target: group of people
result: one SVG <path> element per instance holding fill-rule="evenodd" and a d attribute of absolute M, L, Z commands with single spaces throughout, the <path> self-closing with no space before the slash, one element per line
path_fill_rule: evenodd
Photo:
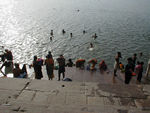
<path fill-rule="evenodd" d="M 66 67 L 71 67 L 76 66 L 77 68 L 84 69 L 85 65 L 84 67 L 85 63 L 85 59 L 78 59 L 75 63 L 75 65 L 72 60 L 73 59 L 69 59 L 67 63 L 66 62 L 66 61 L 63 55 L 60 55 L 59 58 L 56 59 L 58 63 L 58 66 L 54 66 L 54 62 L 53 57 L 50 51 L 49 51 L 48 55 L 47 55 L 45 60 L 40 58 L 37 58 L 37 56 L 34 56 L 34 58 L 33 63 L 29 66 L 32 66 L 34 69 L 35 75 L 35 79 L 41 79 L 43 77 L 42 70 L 42 66 L 45 65 L 46 65 L 46 69 L 49 80 L 52 80 L 54 76 L 54 69 L 58 69 L 58 81 L 62 80 L 61 79 L 61 73 L 62 75 L 62 79 L 66 78 L 65 77 L 65 67 L 68 66 Z M 92 59 L 88 62 L 89 66 L 91 63 L 91 67 L 90 65 L 89 70 L 96 70 L 95 65 L 97 64 L 97 60 L 96 59 Z M 104 70 L 104 72 L 107 68 L 107 65 L 106 65 L 104 60 L 102 60 L 99 64 L 99 68 L 100 70 Z"/>
<path fill-rule="evenodd" d="M 45 60 L 40 58 L 37 58 L 37 56 L 34 56 L 34 58 L 33 63 L 29 66 L 32 66 L 34 69 L 35 75 L 35 79 L 41 79 L 43 77 L 42 68 L 43 65 L 46 65 L 46 69 L 49 81 L 50 79 L 51 81 L 54 77 L 54 71 L 55 67 L 54 66 L 54 62 L 53 57 L 50 51 L 48 53 L 48 55 L 47 55 Z M 66 67 L 65 61 L 65 57 L 64 59 L 63 55 L 60 55 L 59 59 L 58 57 L 57 59 L 58 65 L 59 63 L 58 70 L 58 81 L 60 81 L 61 75 L 62 74 L 63 76 L 63 80 L 65 77 L 65 65 Z M 70 64 L 67 65 L 70 66 Z"/>
<path fill-rule="evenodd" d="M 95 71 L 96 69 L 97 60 L 98 59 L 94 58 L 90 60 L 89 59 L 86 69 L 88 70 Z M 79 66 L 80 69 L 84 69 L 85 67 L 85 59 L 78 59 L 76 62 L 76 67 L 78 68 Z M 107 70 L 107 66 L 104 60 L 102 60 L 99 64 L 98 66 L 100 71 L 106 71 Z"/>
<path fill-rule="evenodd" d="M 117 73 L 118 68 L 121 69 L 121 72 L 125 72 L 125 84 L 129 84 L 133 76 L 137 76 L 137 81 L 135 82 L 140 83 L 141 83 L 141 81 L 143 74 L 142 76 L 143 71 L 143 67 L 144 63 L 142 60 L 142 58 L 143 54 L 141 53 L 139 54 L 139 58 L 137 58 L 137 54 L 136 53 L 132 55 L 134 56 L 127 58 L 127 63 L 125 67 L 124 66 L 120 61 L 120 58 L 122 58 L 121 53 L 122 52 L 118 52 L 116 56 L 115 57 L 114 72 L 114 77 L 118 76 L 117 75 L 116 73 Z M 149 72 L 150 68 L 149 70 L 150 63 L 149 62 L 147 69 L 146 75 L 147 77 Z"/>
<path fill-rule="evenodd" d="M 65 68 L 66 66 L 71 67 L 76 66 L 76 67 L 81 69 L 85 69 L 85 64 L 86 60 L 84 59 L 77 59 L 77 60 L 74 65 L 72 59 L 69 59 L 67 63 L 63 55 L 60 55 L 58 59 L 57 57 L 58 66 L 55 66 L 53 57 L 50 51 L 49 51 L 45 59 L 39 58 L 36 56 L 34 56 L 32 64 L 29 66 L 34 68 L 35 75 L 35 79 L 41 79 L 43 76 L 42 70 L 42 66 L 45 65 L 49 81 L 50 79 L 51 81 L 54 77 L 54 69 L 57 69 L 58 67 L 58 81 L 62 80 L 61 79 L 61 73 L 63 80 L 65 77 Z M 125 72 L 125 84 L 129 84 L 132 77 L 133 76 L 137 76 L 137 83 L 140 83 L 142 78 L 143 68 L 144 63 L 142 60 L 142 54 L 141 52 L 139 58 L 137 58 L 137 54 L 133 54 L 133 56 L 128 58 L 127 61 L 128 61 L 125 67 L 120 61 L 120 58 L 122 58 L 121 53 L 119 51 L 115 57 L 114 72 L 114 77 L 118 76 L 117 75 L 117 70 L 119 69 L 122 71 L 120 72 Z M 6 49 L 4 53 L 1 56 L 0 54 L 1 60 L 1 62 L 3 62 L 2 66 L 0 68 L 1 73 L 5 76 L 10 73 L 13 73 L 14 78 L 27 78 L 28 76 L 26 66 L 26 64 L 23 65 L 22 69 L 20 69 L 20 67 L 18 63 L 13 64 L 13 57 L 12 52 L 7 49 Z M 86 67 L 87 70 L 95 71 L 96 69 L 96 65 L 98 62 L 96 58 L 93 58 L 86 63 L 88 64 Z M 100 71 L 105 71 L 107 70 L 107 66 L 104 60 L 102 60 L 98 65 Z M 150 71 L 150 61 L 149 59 L 148 66 L 146 72 L 146 76 L 148 76 Z M 2 71 L 2 69 L 5 65 L 5 72 Z"/>
<path fill-rule="evenodd" d="M 92 38 L 96 39 L 98 37 L 96 33 L 93 35 L 92 34 Z M 51 30 L 50 35 L 51 37 L 50 38 L 54 36 L 53 30 Z M 66 32 L 63 28 L 62 30 L 62 34 L 65 34 Z M 84 29 L 83 31 L 83 34 L 87 33 Z M 74 36 L 72 35 L 74 34 L 70 33 L 70 37 Z"/>
<path fill-rule="evenodd" d="M 53 30 L 51 30 L 50 35 L 50 40 L 51 42 L 54 36 Z M 62 31 L 63 36 L 66 32 L 63 28 Z M 70 33 L 70 37 L 73 37 L 73 35 L 74 34 Z"/>
<path fill-rule="evenodd" d="M 6 49 L 4 53 L 1 55 L 0 54 L 1 60 L 1 62 L 3 62 L 2 66 L 0 68 L 1 73 L 5 76 L 7 76 L 7 74 L 12 73 L 13 73 L 13 77 L 16 78 L 27 78 L 28 74 L 27 73 L 26 65 L 24 64 L 21 70 L 20 67 L 18 63 L 13 64 L 13 56 L 11 51 L 7 49 Z M 5 71 L 4 69 L 5 72 L 2 71 L 2 68 L 5 67 Z"/>
<path fill-rule="evenodd" d="M 54 36 L 53 30 L 51 30 L 50 35 L 50 41 L 52 41 Z M 94 40 L 98 37 L 96 33 L 95 34 L 91 36 Z M 62 33 L 63 35 L 67 33 L 66 32 L 63 28 L 62 30 Z M 92 43 L 90 43 L 90 48 L 93 48 L 94 47 Z M 73 33 L 70 33 L 70 37 L 73 37 Z M 83 31 L 83 34 L 87 33 L 84 29 Z"/>

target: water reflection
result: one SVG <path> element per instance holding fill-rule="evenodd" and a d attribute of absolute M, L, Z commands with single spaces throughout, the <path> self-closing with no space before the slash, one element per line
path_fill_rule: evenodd
<path fill-rule="evenodd" d="M 150 9 L 147 4 L 150 3 L 145 0 L 141 1 L 131 0 L 133 1 L 128 0 L 124 1 L 120 0 L 93 0 L 91 3 L 91 0 L 43 0 L 0 0 L 0 43 L 11 50 L 14 56 L 15 62 L 31 64 L 34 54 L 44 58 L 48 51 L 51 50 L 55 59 L 57 57 L 61 54 L 65 54 L 64 55 L 67 59 L 71 58 L 74 60 L 80 57 L 88 60 L 92 58 L 97 58 L 100 62 L 100 60 L 105 59 L 106 63 L 111 67 L 113 66 L 114 56 L 117 51 L 121 51 L 123 55 L 123 63 L 125 63 L 127 57 L 132 55 L 134 53 L 144 51 L 145 62 L 148 58 L 149 54 L 149 44 L 150 46 L 149 37 L 150 13 L 148 12 Z M 93 43 L 95 48 L 92 52 L 87 49 L 90 43 Z M 50 31 L 52 28 L 54 31 L 54 36 L 53 41 L 50 41 Z M 90 37 L 95 33 L 97 33 L 98 37 L 95 41 Z M 61 32 L 64 28 L 67 33 L 63 36 Z M 71 39 L 69 35 L 72 31 L 73 36 Z M 83 35 L 83 30 L 87 30 L 87 33 Z M 80 10 L 79 12 L 76 10 Z"/>

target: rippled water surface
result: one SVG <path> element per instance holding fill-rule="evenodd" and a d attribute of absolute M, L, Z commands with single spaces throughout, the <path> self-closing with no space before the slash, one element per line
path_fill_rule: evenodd
<path fill-rule="evenodd" d="M 31 63 L 33 56 L 37 55 L 44 58 L 48 51 L 51 50 L 55 59 L 59 55 L 63 53 L 66 59 L 70 58 L 74 59 L 80 58 L 84 58 L 88 60 L 92 58 L 98 58 L 99 61 L 105 59 L 107 64 L 111 67 L 113 66 L 114 58 L 117 51 L 122 51 L 123 61 L 125 63 L 125 59 L 135 53 L 143 52 L 144 56 L 144 60 L 146 63 L 150 55 L 149 51 L 150 45 L 150 0 L 0 0 L 0 46 L 4 46 L 9 49 L 13 52 L 15 62 L 26 63 Z M 54 35 L 53 42 L 49 40 L 51 28 L 54 30 Z M 94 50 L 90 51 L 87 49 L 92 41 L 94 45 Z M 95 41 L 90 37 L 95 33 L 97 33 L 98 37 Z M 62 36 L 62 29 L 66 29 L 66 34 Z M 87 30 L 87 33 L 83 35 L 83 30 Z M 72 32 L 73 36 L 71 39 L 69 34 Z"/>

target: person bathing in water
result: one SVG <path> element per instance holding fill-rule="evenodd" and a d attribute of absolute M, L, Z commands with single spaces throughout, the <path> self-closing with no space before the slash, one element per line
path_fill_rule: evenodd
<path fill-rule="evenodd" d="M 62 32 L 64 34 L 67 32 L 63 29 Z"/>
<path fill-rule="evenodd" d="M 91 51 L 95 48 L 94 47 L 92 43 L 91 42 L 88 48 L 87 46 L 87 49 Z"/>
<path fill-rule="evenodd" d="M 50 41 L 52 41 L 52 39 L 54 38 L 50 37 Z"/>
<path fill-rule="evenodd" d="M 94 48 L 93 44 L 91 42 L 90 44 L 90 48 Z"/>
<path fill-rule="evenodd" d="M 71 38 L 73 36 L 71 32 L 70 35 Z"/>
<path fill-rule="evenodd" d="M 98 37 L 96 33 L 91 37 L 95 39 Z"/>
<path fill-rule="evenodd" d="M 83 34 L 87 33 L 85 32 L 87 31 L 83 30 Z"/>
<path fill-rule="evenodd" d="M 50 35 L 53 36 L 53 31 L 52 29 Z"/>

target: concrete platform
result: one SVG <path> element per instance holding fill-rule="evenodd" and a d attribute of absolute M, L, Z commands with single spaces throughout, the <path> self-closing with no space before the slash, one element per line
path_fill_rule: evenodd
<path fill-rule="evenodd" d="M 74 67 L 66 67 L 65 77 L 68 78 L 69 78 L 76 82 L 98 82 L 104 84 L 124 84 L 124 73 L 121 73 L 119 69 L 117 72 L 117 74 L 118 76 L 114 78 L 113 75 L 113 70 L 108 70 L 104 72 L 100 72 L 99 70 L 93 71 L 85 70 L 87 69 L 82 70 L 78 68 Z M 35 76 L 33 68 L 27 68 L 29 78 L 34 80 Z M 42 80 L 48 80 L 47 71 L 46 73 L 46 68 L 44 65 L 42 68 L 43 76 Z M 150 84 L 150 78 L 146 78 L 145 79 L 144 74 L 143 72 L 142 84 Z M 54 70 L 54 74 L 55 76 L 53 80 L 53 81 L 57 81 L 58 79 L 58 70 Z M 138 77 L 134 76 L 133 76 L 131 80 L 130 84 L 136 84 L 136 78 Z M 13 78 L 13 75 L 11 74 L 8 75 L 9 78 Z M 2 75 L 0 72 L 0 77 L 2 77 Z M 62 75 L 61 78 L 62 80 Z"/>
<path fill-rule="evenodd" d="M 74 67 L 66 67 L 65 77 L 70 78 L 74 81 L 77 82 L 98 82 L 102 84 L 124 84 L 124 73 L 121 73 L 119 69 L 117 72 L 117 74 L 118 76 L 114 78 L 113 75 L 113 70 L 109 70 L 102 72 L 101 72 L 98 70 L 94 71 L 82 70 L 78 68 Z M 42 71 L 44 76 L 43 76 L 42 80 L 48 80 L 48 78 L 45 67 L 44 65 Z M 150 84 L 150 79 L 144 77 L 144 73 L 143 72 L 142 84 Z M 57 81 L 58 79 L 58 71 L 56 70 L 54 71 L 55 79 L 54 77 L 53 81 Z M 131 80 L 130 84 L 136 84 L 136 76 L 133 76 Z M 34 72 L 31 77 L 33 80 L 34 78 Z M 62 76 L 61 77 L 62 79 Z"/>
<path fill-rule="evenodd" d="M 0 113 L 150 113 L 150 85 L 136 85 L 130 84 L 132 85 L 116 84 L 105 84 L 98 82 L 74 82 L 76 81 L 70 82 L 41 80 L 22 79 L 0 78 Z"/>

